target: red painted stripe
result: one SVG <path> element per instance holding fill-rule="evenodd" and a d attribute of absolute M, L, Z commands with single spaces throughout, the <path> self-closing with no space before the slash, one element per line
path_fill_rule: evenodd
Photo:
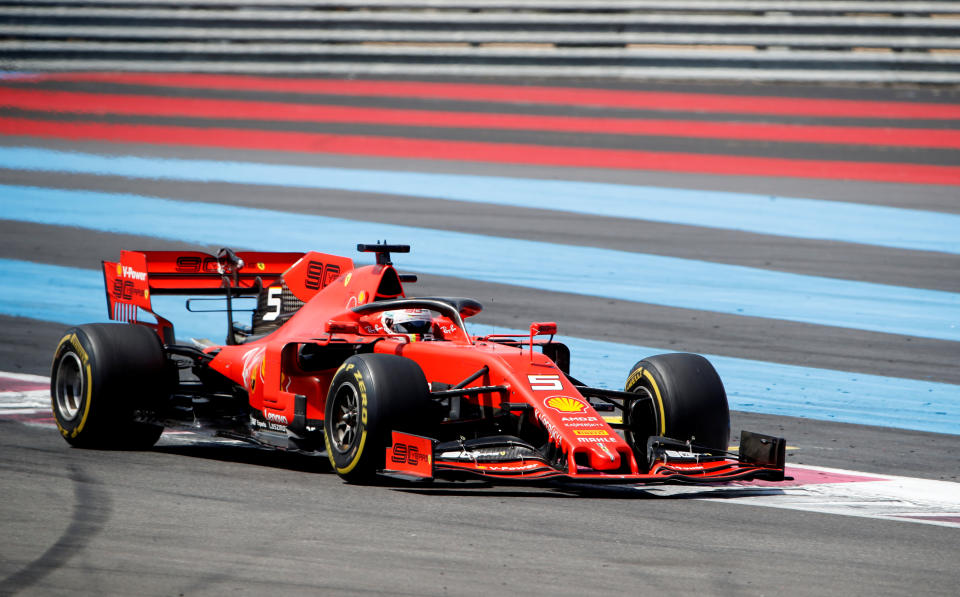
<path fill-rule="evenodd" d="M 367 108 L 270 102 L 45 91 L 0 88 L 0 106 L 29 110 L 71 113 L 213 118 L 266 121 L 379 124 L 384 125 L 477 129 L 522 130 L 745 140 L 960 149 L 960 130 L 790 125 L 745 123 L 523 115 Z"/>
<path fill-rule="evenodd" d="M 827 484 L 867 482 L 878 481 L 887 481 L 887 479 L 853 472 L 842 472 L 801 468 L 788 465 L 785 470 L 786 476 L 792 477 L 792 481 L 781 481 L 775 482 L 756 480 L 736 483 L 737 485 L 776 486 L 782 487 L 787 486 L 803 486 Z"/>
<path fill-rule="evenodd" d="M 703 113 L 749 114 L 861 118 L 933 119 L 960 119 L 960 105 L 932 103 L 777 97 L 696 93 L 664 92 L 557 87 L 398 81 L 281 78 L 234 75 L 120 73 L 63 73 L 46 75 L 47 80 L 98 81 L 153 86 L 311 94 L 417 98 L 516 103 L 527 103 Z"/>
<path fill-rule="evenodd" d="M 49 389 L 49 380 L 41 381 L 21 378 L 12 376 L 4 375 L 4 372 L 0 372 L 0 392 L 13 392 L 32 391 L 45 389 Z"/>
<path fill-rule="evenodd" d="M 49 415 L 50 409 L 49 407 L 42 409 L 37 409 L 36 412 L 28 414 L 11 414 L 13 415 L 4 414 L 0 410 L 0 416 L 4 419 L 27 423 L 43 425 L 48 425 L 52 427 L 55 425 L 55 419 Z"/>
<path fill-rule="evenodd" d="M 0 392 L 22 392 L 33 391 L 48 390 L 50 386 L 49 383 L 43 383 L 0 377 Z"/>
<path fill-rule="evenodd" d="M 883 182 L 960 185 L 960 167 L 886 163 L 763 158 L 704 154 L 559 147 L 520 144 L 423 140 L 391 137 L 275 132 L 221 128 L 199 128 L 172 126 L 55 122 L 0 117 L 0 134 L 37 136 L 76 140 L 104 140 L 117 142 L 339 154 L 419 159 L 471 161 L 569 167 L 607 168 L 714 174 L 861 180 Z"/>

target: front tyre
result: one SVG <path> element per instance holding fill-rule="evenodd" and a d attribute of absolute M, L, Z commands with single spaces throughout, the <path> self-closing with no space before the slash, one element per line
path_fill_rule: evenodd
<path fill-rule="evenodd" d="M 636 363 L 629 375 L 624 390 L 646 398 L 629 403 L 624 411 L 625 437 L 637 455 L 645 460 L 647 438 L 654 435 L 663 436 L 716 450 L 727 450 L 730 430 L 729 410 L 725 390 L 718 374 L 709 361 L 700 355 L 684 353 L 673 353 L 649 357 Z"/>
<path fill-rule="evenodd" d="M 414 361 L 394 355 L 376 354 L 363 354 L 350 357 L 342 365 L 332 380 L 325 407 L 324 428 L 325 445 L 331 464 L 339 476 L 348 482 L 361 483 L 372 482 L 377 471 L 384 468 L 385 450 L 389 443 L 391 430 L 417 431 L 430 412 L 429 388 L 422 370 Z"/>
<path fill-rule="evenodd" d="M 69 329 L 59 343 L 55 352 L 51 372 L 51 397 L 53 413 L 60 432 L 67 442 L 76 447 L 119 449 L 145 449 L 155 444 L 163 430 L 162 426 L 140 420 L 145 413 L 157 408 L 172 389 L 171 377 L 159 338 L 152 330 L 143 326 L 127 324 L 88 324 Z"/>

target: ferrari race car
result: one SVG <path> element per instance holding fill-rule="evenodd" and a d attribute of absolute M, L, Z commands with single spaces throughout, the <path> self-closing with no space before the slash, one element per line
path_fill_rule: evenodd
<path fill-rule="evenodd" d="M 403 285 L 416 282 L 416 275 L 397 273 L 389 254 L 409 252 L 409 245 L 358 245 L 358 251 L 376 253 L 376 264 L 358 267 L 347 257 L 317 253 L 237 252 L 222 248 L 216 256 L 200 252 L 122 251 L 119 262 L 103 262 L 109 317 L 122 323 L 88 324 L 69 329 L 56 347 L 51 376 L 52 407 L 61 434 L 72 446 L 127 449 L 152 447 L 166 427 L 206 432 L 270 448 L 326 455 L 336 473 L 349 482 L 372 482 L 381 474 L 411 479 L 574 480 L 623 483 L 710 483 L 750 479 L 783 480 L 785 440 L 743 431 L 737 455 L 728 451 L 729 411 L 723 384 L 709 361 L 695 354 L 665 354 L 641 359 L 627 375 L 624 392 L 589 387 L 569 374 L 570 349 L 553 339 L 558 327 L 553 321 L 532 323 L 527 334 L 470 336 L 463 322 L 483 309 L 475 299 L 452 297 L 407 297 Z M 187 308 L 215 299 L 227 313 L 226 342 L 220 346 L 200 339 L 177 344 L 172 323 L 153 311 L 151 298 L 165 294 L 188 295 Z M 250 326 L 233 322 L 238 297 L 256 300 Z"/>

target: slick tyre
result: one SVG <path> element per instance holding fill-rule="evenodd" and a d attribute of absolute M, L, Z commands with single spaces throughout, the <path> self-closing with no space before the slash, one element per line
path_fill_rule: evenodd
<path fill-rule="evenodd" d="M 637 455 L 645 461 L 647 438 L 655 434 L 717 450 L 727 450 L 730 430 L 729 408 L 723 384 L 713 366 L 703 356 L 686 353 L 674 353 L 649 357 L 635 364 L 627 379 L 625 391 L 637 394 L 649 399 L 631 402 L 624 410 L 625 437 Z"/>
<path fill-rule="evenodd" d="M 51 390 L 52 408 L 59 431 L 68 443 L 76 447 L 112 449 L 146 449 L 155 444 L 163 430 L 162 426 L 140 420 L 148 413 L 156 409 L 172 390 L 172 372 L 168 369 L 159 337 L 150 329 L 140 325 L 122 324 L 88 324 L 69 329 L 59 343 L 54 355 L 51 373 Z"/>
<path fill-rule="evenodd" d="M 324 434 L 326 449 L 332 466 L 340 477 L 351 483 L 370 483 L 374 481 L 376 472 L 384 468 L 385 450 L 389 444 L 391 430 L 419 432 L 430 410 L 429 388 L 421 368 L 413 361 L 399 356 L 379 354 L 363 354 L 347 358 L 332 380 L 325 407 Z"/>

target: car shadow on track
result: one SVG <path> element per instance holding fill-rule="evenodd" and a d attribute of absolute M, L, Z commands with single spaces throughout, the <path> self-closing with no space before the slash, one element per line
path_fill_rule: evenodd
<path fill-rule="evenodd" d="M 189 444 L 169 445 L 161 445 L 151 448 L 154 452 L 229 463 L 245 464 L 300 472 L 315 473 L 332 472 L 327 457 L 311 456 L 302 454 L 264 449 L 239 443 L 198 442 Z"/>
<path fill-rule="evenodd" d="M 483 481 L 421 483 L 414 485 L 397 480 L 391 480 L 390 488 L 402 492 L 434 496 L 505 497 L 534 497 L 637 500 L 642 499 L 697 499 L 710 498 L 715 499 L 777 495 L 785 494 L 782 489 L 767 487 L 729 486 L 710 486 L 704 487 L 659 485 L 661 486 L 607 485 L 561 482 L 550 482 L 546 484 L 502 484 L 498 485 Z"/>
<path fill-rule="evenodd" d="M 632 485 L 606 485 L 552 481 L 536 483 L 492 483 L 482 479 L 459 481 L 410 481 L 381 476 L 372 485 L 396 492 L 441 497 L 522 497 L 636 500 L 641 499 L 717 499 L 767 495 L 782 495 L 783 489 L 768 487 L 730 486 L 709 486 L 705 487 L 660 485 L 647 487 Z M 334 474 L 325 456 L 315 456 L 263 449 L 238 443 L 220 443 L 212 441 L 186 444 L 162 445 L 153 448 L 154 452 L 228 463 L 249 465 L 314 474 Z"/>
<path fill-rule="evenodd" d="M 505 485 L 496 485 L 481 481 L 431 483 L 423 486 L 400 486 L 401 480 L 390 488 L 399 492 L 430 496 L 449 497 L 480 497 L 493 498 L 500 497 L 573 498 L 612 499 L 641 499 L 653 497 L 631 488 L 614 488 L 608 487 L 586 488 L 572 488 L 554 484 L 537 486 L 517 484 Z"/>
<path fill-rule="evenodd" d="M 388 490 L 412 494 L 442 497 L 523 497 L 636 500 L 641 499 L 717 499 L 777 495 L 785 494 L 781 488 L 744 485 L 713 485 L 709 486 L 667 485 L 640 486 L 636 485 L 611 485 L 555 481 L 494 483 L 483 479 L 413 481 L 390 477 L 378 477 L 374 485 Z M 313 455 L 260 448 L 240 442 L 215 439 L 186 441 L 173 443 L 169 439 L 152 448 L 154 452 L 220 462 L 249 465 L 314 474 L 334 474 L 326 455 Z"/>

